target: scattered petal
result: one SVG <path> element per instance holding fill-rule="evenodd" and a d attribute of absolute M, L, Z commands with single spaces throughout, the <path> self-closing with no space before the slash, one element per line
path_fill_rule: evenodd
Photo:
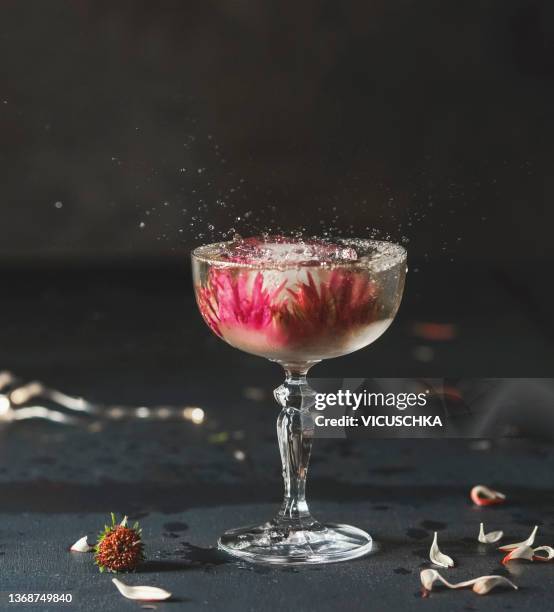
<path fill-rule="evenodd" d="M 427 591 L 431 591 L 433 587 L 434 582 L 439 581 L 449 588 L 455 588 L 447 580 L 443 578 L 437 570 L 431 569 L 425 569 L 420 572 L 420 577 L 423 588 Z"/>
<path fill-rule="evenodd" d="M 448 556 L 444 554 L 439 550 L 437 540 L 437 532 L 434 532 L 434 537 L 433 542 L 431 546 L 429 556 L 430 560 L 433 564 L 441 566 L 446 568 L 454 566 L 454 561 Z"/>
<path fill-rule="evenodd" d="M 554 548 L 547 546 L 541 546 L 534 549 L 534 553 L 533 558 L 534 561 L 539 561 L 546 562 L 551 561 L 554 557 Z M 541 554 L 537 555 L 538 550 L 539 552 L 547 554 Z"/>
<path fill-rule="evenodd" d="M 438 575 L 438 571 L 431 569 L 425 569 L 420 572 L 420 577 L 421 583 L 424 589 L 428 591 L 432 590 L 433 583 Z"/>
<path fill-rule="evenodd" d="M 480 595 L 484 595 L 488 593 L 494 588 L 501 585 L 509 586 L 517 590 L 517 586 L 505 577 L 497 575 L 483 576 L 474 579 L 453 584 L 449 582 L 440 575 L 438 571 L 431 569 L 424 569 L 420 575 L 421 581 L 424 591 L 424 596 L 431 591 L 435 582 L 438 581 L 450 589 L 457 589 L 472 586 L 474 592 Z"/>
<path fill-rule="evenodd" d="M 506 565 L 505 564 L 511 561 L 521 559 L 532 561 L 534 556 L 534 552 L 532 548 L 526 545 L 522 545 L 512 550 L 502 559 L 502 564 Z"/>
<path fill-rule="evenodd" d="M 480 595 L 485 595 L 491 591 L 494 588 L 501 585 L 504 586 L 509 586 L 516 590 L 519 588 L 504 576 L 494 575 L 489 576 L 484 576 L 477 579 L 476 580 L 473 586 L 473 591 Z"/>
<path fill-rule="evenodd" d="M 88 545 L 87 536 L 83 536 L 70 547 L 70 551 L 77 552 L 90 552 L 94 550 L 93 546 Z"/>
<path fill-rule="evenodd" d="M 504 494 L 489 488 L 489 487 L 482 485 L 478 485 L 471 488 L 470 496 L 474 504 L 480 506 L 484 506 L 502 503 L 505 501 L 506 497 Z"/>
<path fill-rule="evenodd" d="M 129 586 L 114 577 L 112 581 L 122 595 L 128 599 L 146 601 L 160 601 L 168 599 L 173 595 L 169 592 L 160 588 L 148 586 Z"/>
<path fill-rule="evenodd" d="M 500 540 L 503 536 L 503 531 L 494 531 L 487 533 L 484 532 L 484 524 L 480 522 L 480 531 L 478 537 L 478 541 L 485 544 L 494 543 Z"/>
<path fill-rule="evenodd" d="M 527 546 L 529 547 L 533 545 L 538 528 L 538 526 L 535 526 L 530 536 L 524 541 L 512 544 L 510 544 L 499 547 L 499 550 L 504 551 L 510 551 L 518 548 L 523 546 Z"/>

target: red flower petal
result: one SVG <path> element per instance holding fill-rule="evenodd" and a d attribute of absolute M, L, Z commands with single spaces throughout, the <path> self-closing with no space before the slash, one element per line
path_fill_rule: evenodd
<path fill-rule="evenodd" d="M 505 502 L 506 498 L 504 494 L 489 488 L 489 487 L 482 485 L 477 485 L 472 488 L 470 492 L 470 497 L 474 504 L 481 506 L 486 506 L 498 504 Z"/>

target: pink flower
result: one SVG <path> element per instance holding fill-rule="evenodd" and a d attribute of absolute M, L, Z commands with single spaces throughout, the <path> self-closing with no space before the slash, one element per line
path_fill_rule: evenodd
<path fill-rule="evenodd" d="M 264 272 L 239 269 L 232 270 L 214 267 L 209 270 L 207 284 L 197 287 L 197 294 L 200 311 L 210 328 L 220 337 L 225 337 L 224 329 L 234 328 L 246 332 L 260 332 L 273 346 L 292 347 L 318 341 L 324 336 L 335 336 L 345 333 L 360 325 L 366 325 L 376 320 L 377 291 L 374 283 L 364 271 L 337 269 L 327 273 L 324 280 L 316 282 L 311 272 L 307 273 L 307 282 L 298 282 L 295 286 L 284 291 L 287 280 L 271 291 L 264 287 Z"/>
<path fill-rule="evenodd" d="M 250 289 L 248 288 L 249 272 L 241 270 L 236 272 L 230 270 L 213 268 L 209 270 L 208 281 L 205 287 L 198 287 L 197 292 L 200 311 L 210 328 L 222 338 L 221 325 L 243 327 L 254 330 L 261 330 L 270 325 L 279 307 L 277 300 L 278 295 L 282 292 L 285 282 L 272 292 L 263 287 L 263 274 L 258 272 Z"/>
<path fill-rule="evenodd" d="M 331 334 L 344 332 L 358 325 L 370 324 L 375 319 L 376 289 L 374 284 L 365 273 L 355 272 L 348 270 L 339 269 L 331 271 L 327 281 L 316 284 L 312 275 L 308 272 L 308 283 L 298 283 L 296 290 L 287 289 L 292 299 L 287 302 L 286 307 L 280 310 L 281 323 L 287 329 L 294 340 L 300 341 L 319 336 L 324 333 Z"/>

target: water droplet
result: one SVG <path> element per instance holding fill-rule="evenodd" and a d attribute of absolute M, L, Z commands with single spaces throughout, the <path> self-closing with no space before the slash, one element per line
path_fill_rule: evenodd
<path fill-rule="evenodd" d="M 63 207 L 63 203 L 60 201 L 56 201 L 54 204 L 55 208 L 57 209 L 61 209 Z"/>

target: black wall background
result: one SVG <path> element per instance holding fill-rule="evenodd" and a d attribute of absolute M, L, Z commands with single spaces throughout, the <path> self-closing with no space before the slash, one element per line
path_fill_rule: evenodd
<path fill-rule="evenodd" d="M 415 1 L 405 0 L 279 2 L 275 0 L 56 1 L 3 1 L 0 7 L 0 212 L 0 262 L 178 257 L 194 244 L 218 238 L 232 227 L 245 234 L 265 229 L 339 230 L 365 236 L 372 227 L 397 239 L 408 238 L 411 257 L 448 262 L 546 262 L 552 258 L 553 197 L 554 5 L 546 0 Z"/>

